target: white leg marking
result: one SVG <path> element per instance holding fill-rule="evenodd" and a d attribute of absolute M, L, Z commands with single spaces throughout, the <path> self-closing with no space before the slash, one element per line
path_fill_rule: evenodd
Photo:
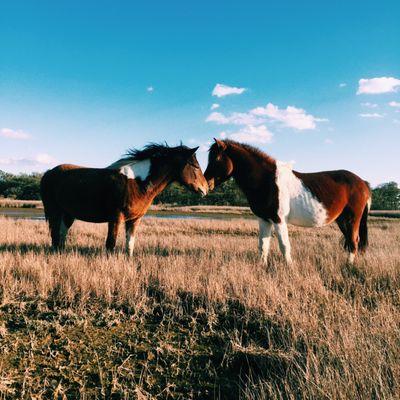
<path fill-rule="evenodd" d="M 355 253 L 349 253 L 347 261 L 350 265 L 354 264 L 355 257 Z"/>
<path fill-rule="evenodd" d="M 67 235 L 68 231 L 68 229 L 64 223 L 63 219 L 61 219 L 59 234 L 60 234 L 60 243 L 61 247 L 64 247 L 65 245 Z"/>
<path fill-rule="evenodd" d="M 282 253 L 285 258 L 287 264 L 291 264 L 292 263 L 291 254 L 291 248 L 288 234 L 288 230 L 286 222 L 284 222 L 279 224 L 275 224 L 275 230 L 277 234 L 279 243 L 279 246 Z"/>
<path fill-rule="evenodd" d="M 129 257 L 131 257 L 133 253 L 135 241 L 135 239 L 133 227 L 129 227 L 131 228 L 126 229 L 126 252 Z"/>
<path fill-rule="evenodd" d="M 266 264 L 267 264 L 271 238 L 273 225 L 269 222 L 259 219 L 259 251 L 261 258 L 265 265 Z"/>

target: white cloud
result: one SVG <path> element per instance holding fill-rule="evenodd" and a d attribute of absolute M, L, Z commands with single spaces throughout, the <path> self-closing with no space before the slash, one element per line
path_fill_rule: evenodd
<path fill-rule="evenodd" d="M 379 94 L 383 93 L 396 92 L 400 87 L 400 80 L 393 77 L 378 77 L 380 78 L 364 79 L 360 79 L 357 94 Z"/>
<path fill-rule="evenodd" d="M 253 126 L 254 125 L 249 125 L 240 129 L 239 131 L 229 134 L 229 138 L 233 139 L 233 140 L 251 143 L 267 143 L 271 142 L 273 135 L 268 129 L 265 125 Z M 225 137 L 228 135 L 223 131 L 220 135 L 221 137 Z"/>
<path fill-rule="evenodd" d="M 282 122 L 285 126 L 293 128 L 298 130 L 315 129 L 316 127 L 316 122 L 325 122 L 329 120 L 325 119 L 318 118 L 306 113 L 304 109 L 293 107 L 295 106 L 289 106 L 285 109 L 279 109 L 279 107 L 269 102 L 265 107 L 258 107 L 252 110 L 251 109 L 251 114 L 258 116 L 263 116 L 275 120 Z"/>
<path fill-rule="evenodd" d="M 206 118 L 206 122 L 214 122 L 220 125 L 225 125 L 229 124 L 236 125 L 257 125 L 264 122 L 265 120 L 249 113 L 241 113 L 235 112 L 227 116 L 219 112 L 213 112 Z"/>
<path fill-rule="evenodd" d="M 147 92 L 152 93 L 154 91 L 154 87 L 152 86 L 148 86 L 150 87 L 147 87 L 146 91 L 147 89 Z"/>
<path fill-rule="evenodd" d="M 341 88 L 348 86 L 347 85 L 347 83 L 340 83 L 339 86 Z"/>
<path fill-rule="evenodd" d="M 392 101 L 388 103 L 389 106 L 397 108 L 400 108 L 400 102 Z"/>
<path fill-rule="evenodd" d="M 24 168 L 28 167 L 31 168 L 37 168 L 41 169 L 45 166 L 51 166 L 57 164 L 57 160 L 48 154 L 44 153 L 40 153 L 33 157 L 23 158 L 0 158 L 0 165 L 13 166 Z"/>
<path fill-rule="evenodd" d="M 365 103 L 361 103 L 361 107 L 362 106 L 369 108 L 377 108 L 378 106 L 378 104 L 367 102 L 363 102 Z"/>
<path fill-rule="evenodd" d="M 383 114 L 375 113 L 360 113 L 359 116 L 365 118 L 383 118 L 384 116 Z"/>
<path fill-rule="evenodd" d="M 229 95 L 236 94 L 241 94 L 247 89 L 243 88 L 233 87 L 222 84 L 216 84 L 216 85 L 213 90 L 212 93 L 213 96 L 222 97 Z"/>
<path fill-rule="evenodd" d="M 215 103 L 211 105 L 210 110 L 214 110 L 220 107 L 220 105 L 216 103 Z"/>
<path fill-rule="evenodd" d="M 0 136 L 3 137 L 10 139 L 23 140 L 29 139 L 30 137 L 31 136 L 27 133 L 21 130 L 15 130 L 8 128 L 1 128 L 0 131 Z"/>
<path fill-rule="evenodd" d="M 333 144 L 333 140 L 329 138 L 327 138 L 323 141 L 327 144 Z"/>

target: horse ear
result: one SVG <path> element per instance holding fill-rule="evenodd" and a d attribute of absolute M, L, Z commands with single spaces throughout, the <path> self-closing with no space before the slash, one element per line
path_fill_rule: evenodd
<path fill-rule="evenodd" d="M 214 140 L 218 148 L 218 150 L 222 151 L 225 150 L 227 146 L 226 145 L 224 142 L 218 139 L 214 138 Z"/>
<path fill-rule="evenodd" d="M 188 149 L 188 157 L 190 157 L 194 155 L 199 148 L 199 146 L 196 147 Z"/>

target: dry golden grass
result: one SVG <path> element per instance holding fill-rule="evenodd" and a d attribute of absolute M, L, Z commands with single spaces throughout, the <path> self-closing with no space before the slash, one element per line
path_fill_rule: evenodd
<path fill-rule="evenodd" d="M 254 220 L 236 219 L 231 221 L 146 219 L 141 226 L 133 259 L 128 260 L 122 252 L 122 234 L 118 252 L 110 256 L 103 251 L 106 226 L 77 223 L 73 226 L 66 250 L 62 253 L 52 253 L 49 248 L 49 236 L 44 222 L 2 219 L 0 223 L 0 346 L 0 394 L 5 398 L 157 398 L 332 399 L 390 399 L 399 398 L 400 357 L 400 222 L 395 220 L 370 220 L 370 247 L 353 268 L 345 265 L 345 255 L 339 244 L 340 234 L 335 226 L 318 229 L 291 229 L 294 264 L 289 270 L 282 261 L 274 239 L 270 258 L 276 272 L 267 272 L 259 261 L 257 253 L 257 226 Z"/>

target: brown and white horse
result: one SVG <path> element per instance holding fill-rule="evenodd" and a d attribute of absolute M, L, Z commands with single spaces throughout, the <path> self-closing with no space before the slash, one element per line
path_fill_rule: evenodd
<path fill-rule="evenodd" d="M 197 148 L 192 149 L 185 146 L 169 147 L 167 145 L 149 144 L 142 150 L 130 150 L 125 157 L 106 168 L 89 168 L 66 164 L 60 165 L 46 172 L 41 181 L 41 193 L 46 219 L 49 223 L 53 248 L 64 248 L 67 233 L 75 219 L 97 223 L 108 222 L 108 234 L 106 242 L 106 247 L 109 251 L 114 249 L 120 223 L 125 221 L 126 235 L 126 250 L 128 255 L 132 255 L 135 237 L 135 230 L 155 197 L 167 187 L 171 182 L 176 181 L 195 191 L 205 195 L 208 191 L 208 186 L 195 155 Z"/>
<path fill-rule="evenodd" d="M 349 171 L 343 170 L 327 171 L 312 173 L 302 173 L 292 170 L 291 166 L 277 161 L 254 147 L 229 140 L 216 140 L 209 149 L 209 161 L 205 174 L 210 190 L 232 176 L 247 197 L 251 210 L 259 219 L 259 248 L 262 259 L 266 264 L 268 255 L 273 226 L 278 237 L 279 245 L 287 263 L 292 263 L 287 224 L 308 227 L 324 226 L 335 220 L 344 236 L 344 247 L 349 253 L 348 262 L 353 263 L 358 250 L 364 251 L 368 243 L 367 220 L 371 197 L 368 183 Z"/>

